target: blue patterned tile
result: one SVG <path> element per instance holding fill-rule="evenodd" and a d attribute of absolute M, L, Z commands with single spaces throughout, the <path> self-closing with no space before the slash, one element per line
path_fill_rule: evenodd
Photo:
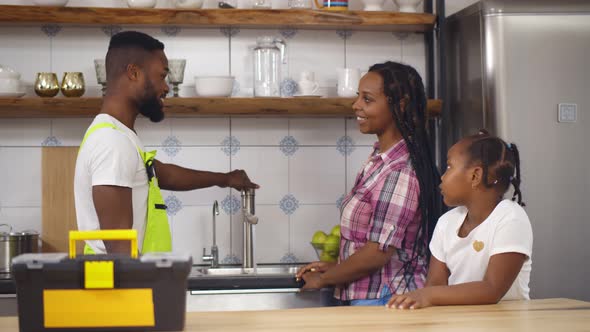
<path fill-rule="evenodd" d="M 220 27 L 220 32 L 226 37 L 233 37 L 237 35 L 240 31 L 240 29 L 235 27 L 222 27 L 221 29 Z"/>
<path fill-rule="evenodd" d="M 62 27 L 58 25 L 54 24 L 52 24 L 42 25 L 41 30 L 49 37 L 55 37 L 62 29 Z"/>
<path fill-rule="evenodd" d="M 285 27 L 280 29 L 279 28 L 279 33 L 286 39 L 290 39 L 297 35 L 298 31 L 299 30 L 293 27 Z"/>
<path fill-rule="evenodd" d="M 287 253 L 280 259 L 280 263 L 287 264 L 294 264 L 299 262 L 298 258 L 292 253 Z"/>
<path fill-rule="evenodd" d="M 105 26 L 101 27 L 101 31 L 109 38 L 118 33 L 122 31 L 122 27 L 121 26 L 113 25 L 107 25 L 109 26 Z"/>
<path fill-rule="evenodd" d="M 285 78 L 287 79 L 282 80 L 280 84 L 280 90 L 281 96 L 283 96 L 290 97 L 294 95 L 298 89 L 298 85 L 296 81 L 290 78 Z"/>
<path fill-rule="evenodd" d="M 235 196 L 230 194 L 223 199 L 221 203 L 221 207 L 224 212 L 229 215 L 233 215 L 237 213 L 240 209 L 240 200 L 239 198 Z"/>
<path fill-rule="evenodd" d="M 299 144 L 297 140 L 292 136 L 286 136 L 279 142 L 280 148 L 280 150 L 287 156 L 292 156 L 299 148 Z"/>
<path fill-rule="evenodd" d="M 40 144 L 43 146 L 61 146 L 62 144 L 60 140 L 57 137 L 53 136 L 49 136 Z"/>
<path fill-rule="evenodd" d="M 345 197 L 344 193 L 343 195 L 342 195 L 338 198 L 336 202 L 336 207 L 337 205 L 338 210 L 341 210 L 343 201 L 344 201 Z"/>
<path fill-rule="evenodd" d="M 343 136 L 338 139 L 336 143 L 337 147 L 337 149 L 342 155 L 347 156 L 351 154 L 355 149 L 355 144 L 352 138 L 348 136 Z"/>
<path fill-rule="evenodd" d="M 222 147 L 221 150 L 228 156 L 234 156 L 240 149 L 240 143 L 238 139 L 234 136 L 227 136 L 221 143 Z"/>
<path fill-rule="evenodd" d="M 181 201 L 173 194 L 172 194 L 168 196 L 164 200 L 167 207 L 166 211 L 168 215 L 169 216 L 173 216 L 177 214 L 183 208 L 182 201 Z"/>
<path fill-rule="evenodd" d="M 181 31 L 181 27 L 177 26 L 163 26 L 162 25 L 161 30 L 166 36 L 173 37 L 177 36 Z"/>
<path fill-rule="evenodd" d="M 240 258 L 233 254 L 228 254 L 230 255 L 226 255 L 221 261 L 221 264 L 241 264 L 241 260 Z"/>
<path fill-rule="evenodd" d="M 162 143 L 163 147 L 163 151 L 170 157 L 172 157 L 176 156 L 181 149 L 181 143 L 176 136 L 170 135 L 172 136 L 168 136 Z"/>
<path fill-rule="evenodd" d="M 337 35 L 342 39 L 345 40 L 349 40 L 353 33 L 354 32 L 350 30 L 346 30 L 342 29 L 340 30 L 336 30 Z"/>
<path fill-rule="evenodd" d="M 283 197 L 279 203 L 279 205 L 282 211 L 287 215 L 291 215 L 298 209 L 299 205 L 299 201 L 291 194 L 288 194 Z"/>

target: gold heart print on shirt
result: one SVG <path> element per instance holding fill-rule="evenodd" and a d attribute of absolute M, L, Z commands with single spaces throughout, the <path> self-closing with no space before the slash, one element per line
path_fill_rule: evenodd
<path fill-rule="evenodd" d="M 473 242 L 473 247 L 476 252 L 480 252 L 484 247 L 484 243 L 481 241 L 477 241 L 477 240 Z"/>

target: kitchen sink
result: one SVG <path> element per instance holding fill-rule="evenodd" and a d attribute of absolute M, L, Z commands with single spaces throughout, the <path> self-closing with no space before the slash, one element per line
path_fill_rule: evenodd
<path fill-rule="evenodd" d="M 333 289 L 301 291 L 301 284 L 295 280 L 295 274 L 302 265 L 286 264 L 260 264 L 255 268 L 244 268 L 236 265 L 213 268 L 206 266 L 193 266 L 189 276 L 192 286 L 187 298 L 187 311 L 223 311 L 246 310 L 270 310 L 315 307 L 334 305 Z"/>
<path fill-rule="evenodd" d="M 295 275 L 299 268 L 298 266 L 282 266 L 260 266 L 253 268 L 231 267 L 209 268 L 211 267 L 193 267 L 190 277 L 209 276 L 243 276 L 250 275 L 255 276 L 278 275 Z"/>

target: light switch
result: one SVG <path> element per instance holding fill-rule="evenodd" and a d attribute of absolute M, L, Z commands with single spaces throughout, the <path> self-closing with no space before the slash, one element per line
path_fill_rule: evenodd
<path fill-rule="evenodd" d="M 558 104 L 558 122 L 563 123 L 575 123 L 577 120 L 577 104 L 567 103 L 562 103 Z"/>

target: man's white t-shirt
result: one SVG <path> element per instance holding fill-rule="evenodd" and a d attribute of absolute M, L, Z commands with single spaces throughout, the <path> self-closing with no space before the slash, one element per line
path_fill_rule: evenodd
<path fill-rule="evenodd" d="M 103 185 L 118 186 L 132 188 L 133 222 L 133 227 L 138 233 L 138 244 L 140 251 L 142 245 L 147 213 L 148 183 L 146 169 L 136 147 L 144 150 L 143 146 L 135 132 L 110 115 L 100 113 L 94 120 L 89 128 L 100 123 L 112 123 L 119 129 L 104 128 L 94 131 L 87 139 L 79 152 L 76 163 L 74 185 L 75 202 L 78 230 L 99 230 L 100 227 L 92 196 L 92 187 Z M 99 241 L 86 241 L 96 253 L 106 253 L 104 242 Z"/>
<path fill-rule="evenodd" d="M 430 246 L 431 253 L 437 259 L 446 264 L 450 272 L 448 284 L 453 285 L 476 281 L 483 281 L 491 256 L 498 254 L 512 252 L 521 253 L 528 256 L 514 283 L 505 295 L 502 300 L 516 300 L 529 299 L 529 282 L 531 270 L 531 260 L 533 237 L 530 221 L 524 209 L 518 204 L 510 200 L 503 200 L 495 208 L 488 218 L 475 228 L 464 238 L 459 237 L 458 232 L 467 215 L 467 209 L 463 207 L 458 207 L 444 214 L 437 223 Z"/>

